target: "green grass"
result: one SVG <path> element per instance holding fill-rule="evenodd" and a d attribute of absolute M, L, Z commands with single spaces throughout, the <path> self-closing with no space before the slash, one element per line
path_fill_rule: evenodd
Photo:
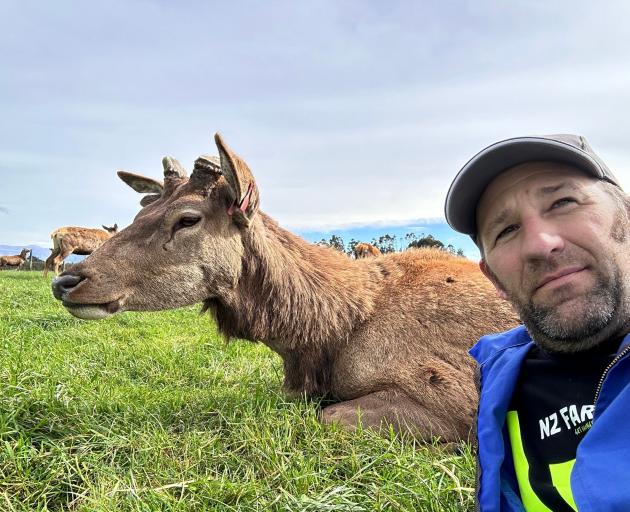
<path fill-rule="evenodd" d="M 50 294 L 50 283 L 37 272 L 0 272 L 0 510 L 147 511 L 268 511 L 473 510 L 474 460 L 465 444 L 462 455 L 394 435 L 382 437 L 367 429 L 349 433 L 317 423 L 317 402 L 287 399 L 281 392 L 282 366 L 280 358 L 263 345 L 240 341 L 225 345 L 208 316 L 198 316 L 198 307 L 158 313 L 127 313 L 93 323 L 72 318 Z"/>

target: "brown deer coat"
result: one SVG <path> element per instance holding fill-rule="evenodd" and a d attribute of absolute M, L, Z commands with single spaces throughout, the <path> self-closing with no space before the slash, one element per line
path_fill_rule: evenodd
<path fill-rule="evenodd" d="M 84 255 L 89 255 L 118 231 L 118 227 L 116 223 L 113 227 L 102 226 L 104 229 L 99 229 L 79 227 L 71 227 L 73 226 L 58 228 L 50 234 L 53 245 L 52 253 L 47 259 L 44 266 L 44 276 L 46 277 L 49 269 L 52 267 L 57 275 L 62 262 L 71 254 Z"/>
<path fill-rule="evenodd" d="M 25 248 L 21 250 L 19 255 L 4 256 L 0 256 L 0 267 L 7 266 L 14 267 L 18 270 L 23 266 L 31 250 Z"/>
<path fill-rule="evenodd" d="M 264 342 L 284 360 L 285 389 L 294 395 L 327 396 L 339 402 L 323 409 L 322 420 L 353 428 L 360 419 L 364 425 L 379 428 L 384 422 L 408 429 L 425 440 L 437 435 L 448 441 L 469 437 L 477 401 L 473 377 L 473 364 L 466 349 L 483 334 L 515 326 L 518 320 L 508 304 L 497 298 L 493 289 L 474 263 L 436 250 L 417 250 L 354 261 L 331 249 L 313 245 L 287 231 L 258 209 L 259 193 L 249 167 L 216 136 L 220 157 L 199 157 L 190 180 L 177 160 L 164 158 L 165 184 L 123 171 L 118 175 L 138 192 L 150 192 L 134 222 L 53 283 L 53 292 L 73 315 L 91 320 L 126 310 L 161 310 L 203 301 L 225 336 Z"/>

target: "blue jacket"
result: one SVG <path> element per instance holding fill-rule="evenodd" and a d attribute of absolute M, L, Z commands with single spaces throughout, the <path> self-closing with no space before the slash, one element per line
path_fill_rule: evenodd
<path fill-rule="evenodd" d="M 477 424 L 479 478 L 477 492 L 478 507 L 482 512 L 501 511 L 524 511 L 519 495 L 519 490 L 513 466 L 505 421 L 507 411 L 522 363 L 533 343 L 523 325 L 500 334 L 484 336 L 469 352 L 478 361 L 480 373 L 480 397 Z M 613 365 L 606 374 L 595 406 L 592 426 L 578 446 L 575 463 L 571 475 L 571 487 L 574 499 L 579 511 L 630 511 L 630 335 L 626 335 L 621 345 Z"/>

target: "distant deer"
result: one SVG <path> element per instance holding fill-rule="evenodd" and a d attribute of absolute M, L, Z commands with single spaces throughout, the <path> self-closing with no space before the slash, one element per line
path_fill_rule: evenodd
<path fill-rule="evenodd" d="M 51 266 L 57 275 L 62 262 L 71 254 L 84 255 L 89 255 L 115 234 L 119 231 L 116 223 L 113 227 L 109 227 L 102 225 L 103 229 L 99 229 L 79 227 L 66 227 L 58 228 L 50 234 L 52 240 L 53 246 L 52 252 L 45 262 L 44 269 L 44 277 L 46 277 Z"/>
<path fill-rule="evenodd" d="M 19 255 L 5 256 L 0 256 L 0 267 L 5 266 L 12 267 L 16 267 L 16 270 L 20 270 L 24 264 L 27 258 L 27 255 L 32 251 L 29 249 L 23 248 Z"/>
<path fill-rule="evenodd" d="M 360 420 L 364 426 L 378 428 L 388 424 L 411 431 L 423 440 L 438 435 L 444 442 L 469 438 L 477 404 L 473 362 L 466 351 L 481 335 L 518 325 L 517 315 L 496 294 L 474 262 L 436 250 L 415 250 L 355 261 L 334 250 L 314 245 L 287 231 L 259 209 L 260 193 L 250 169 L 216 134 L 215 138 L 221 159 L 207 155 L 197 159 L 190 179 L 176 159 L 164 157 L 164 183 L 126 172 L 118 175 L 135 190 L 152 193 L 141 200 L 144 206 L 131 225 L 103 244 L 94 254 L 54 280 L 53 293 L 75 317 L 95 320 L 122 311 L 156 311 L 202 302 L 215 318 L 220 331 L 227 337 L 262 341 L 281 356 L 284 362 L 284 389 L 292 395 L 326 396 L 339 402 L 322 409 L 321 419 L 353 430 Z"/>
<path fill-rule="evenodd" d="M 380 250 L 376 247 L 371 244 L 367 243 L 359 243 L 355 245 L 353 250 L 353 254 L 356 259 L 372 257 L 380 256 L 382 254 Z"/>

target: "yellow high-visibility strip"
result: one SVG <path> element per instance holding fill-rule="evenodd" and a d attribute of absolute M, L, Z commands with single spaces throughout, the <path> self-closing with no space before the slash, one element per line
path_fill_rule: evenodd
<path fill-rule="evenodd" d="M 551 464 L 549 466 L 553 485 L 558 491 L 561 496 L 568 504 L 571 508 L 577 512 L 577 507 L 575 503 L 570 485 L 570 480 L 571 474 L 575 461 L 575 459 L 563 463 Z"/>
<path fill-rule="evenodd" d="M 521 436 L 520 425 L 516 411 L 508 411 L 506 419 L 516 474 L 521 497 L 524 507 L 527 512 L 552 512 L 539 498 L 531 486 L 529 478 L 529 465 L 524 450 Z"/>

